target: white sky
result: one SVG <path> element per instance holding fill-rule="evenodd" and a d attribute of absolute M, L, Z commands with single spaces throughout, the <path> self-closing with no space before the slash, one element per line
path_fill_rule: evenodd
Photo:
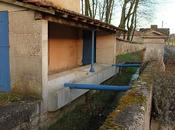
<path fill-rule="evenodd" d="M 155 14 L 155 19 L 154 19 L 152 24 L 156 24 L 160 27 L 162 27 L 162 20 L 164 24 L 163 23 L 163 27 L 165 27 L 170 28 L 170 32 L 173 33 L 175 33 L 175 0 L 165 0 L 161 2 L 160 3 L 159 5 L 158 3 Z"/>
<path fill-rule="evenodd" d="M 162 20 L 163 22 L 163 27 L 168 28 L 170 28 L 170 32 L 173 33 L 175 33 L 175 0 L 155 0 L 158 4 L 156 5 L 154 15 L 151 23 L 150 21 L 149 24 L 144 24 L 140 27 L 150 27 L 150 25 L 155 24 L 159 26 L 157 27 L 162 27 Z M 118 26 L 120 17 L 119 16 L 120 12 L 119 14 L 117 14 L 117 18 L 115 15 L 115 18 L 112 23 L 117 26 Z M 122 11 L 120 9 L 116 9 L 117 12 L 118 12 Z"/>

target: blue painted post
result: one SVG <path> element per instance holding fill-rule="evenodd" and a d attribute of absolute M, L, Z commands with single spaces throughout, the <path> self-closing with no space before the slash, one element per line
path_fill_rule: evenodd
<path fill-rule="evenodd" d="M 94 65 L 94 51 L 95 53 L 94 49 L 94 45 L 95 41 L 94 42 L 95 38 L 95 30 L 93 30 L 92 33 L 92 45 L 91 58 L 91 63 L 90 72 L 95 72 Z"/>
<path fill-rule="evenodd" d="M 8 12 L 6 11 L 0 11 L 0 91 L 7 92 L 11 91 L 10 90 L 10 73 L 9 56 L 9 28 L 8 23 L 9 21 L 8 16 Z"/>

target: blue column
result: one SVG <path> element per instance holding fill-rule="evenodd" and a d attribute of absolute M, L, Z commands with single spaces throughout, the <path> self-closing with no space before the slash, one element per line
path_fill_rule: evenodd
<path fill-rule="evenodd" d="M 11 90 L 10 83 L 10 71 L 9 54 L 9 16 L 7 11 L 0 11 L 0 93 L 1 91 L 5 92 L 9 92 Z"/>
<path fill-rule="evenodd" d="M 95 72 L 94 65 L 94 51 L 95 53 L 94 49 L 95 37 L 95 30 L 93 30 L 92 33 L 92 45 L 91 58 L 91 63 L 90 72 Z"/>

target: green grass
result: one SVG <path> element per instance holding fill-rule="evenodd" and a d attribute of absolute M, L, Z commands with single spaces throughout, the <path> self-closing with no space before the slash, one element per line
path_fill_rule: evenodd
<path fill-rule="evenodd" d="M 6 106 L 12 103 L 19 102 L 27 101 L 31 101 L 40 100 L 38 98 L 30 97 L 31 96 L 26 96 L 16 93 L 11 92 L 9 93 L 4 93 L 0 92 L 0 108 L 2 106 Z"/>
<path fill-rule="evenodd" d="M 120 98 L 122 93 L 109 91 L 109 92 L 104 91 L 100 91 L 90 97 L 89 101 L 75 107 L 75 109 L 71 111 L 64 114 L 54 125 L 50 126 L 49 130 L 95 130 L 99 128 L 102 124 L 106 118 L 107 115 L 112 111 L 114 107 L 118 102 Z M 131 67 L 122 69 L 120 73 L 106 81 L 102 84 L 111 85 L 128 85 L 133 74 L 136 72 L 137 68 L 129 68 Z M 137 52 L 135 53 L 130 53 L 118 56 L 117 59 L 120 62 L 133 62 L 133 61 L 137 62 L 141 62 L 142 58 L 141 54 L 143 53 L 141 52 Z"/>
<path fill-rule="evenodd" d="M 23 98 L 23 96 L 18 94 L 12 93 L 0 93 L 0 106 L 4 106 L 9 104 L 9 103 L 21 101 Z"/>
<path fill-rule="evenodd" d="M 114 105 L 112 107 L 111 105 L 117 95 L 116 92 L 106 92 L 102 91 L 92 95 L 91 94 L 89 101 L 77 106 L 76 107 L 73 111 L 65 113 L 54 125 L 50 126 L 49 130 L 97 130 L 102 124 L 109 112 L 107 111 L 110 111 L 111 112 Z M 101 114 L 102 114 L 102 116 L 98 116 Z M 114 104 L 116 104 L 115 102 Z"/>
<path fill-rule="evenodd" d="M 122 93 L 109 91 L 101 91 L 93 95 L 91 95 L 89 102 L 86 102 L 80 105 L 76 106 L 76 108 L 70 112 L 65 113 L 54 125 L 50 126 L 49 130 L 96 130 L 102 125 L 105 120 L 107 115 L 111 112 L 118 102 L 120 98 L 122 95 Z M 130 81 L 132 74 L 134 74 L 136 70 L 136 68 L 126 68 L 122 70 L 121 73 L 104 82 L 103 84 L 110 85 L 128 85 L 128 84 Z"/>
<path fill-rule="evenodd" d="M 117 63 L 128 62 L 141 62 L 142 60 L 142 55 L 143 51 L 137 51 L 137 52 L 122 54 L 123 55 L 118 55 L 116 58 Z"/>
<path fill-rule="evenodd" d="M 104 82 L 104 84 L 111 85 L 128 85 L 129 81 L 130 82 L 132 75 L 136 72 L 137 68 L 128 67 L 130 68 L 125 68 L 121 70 L 121 72 L 108 80 Z"/>

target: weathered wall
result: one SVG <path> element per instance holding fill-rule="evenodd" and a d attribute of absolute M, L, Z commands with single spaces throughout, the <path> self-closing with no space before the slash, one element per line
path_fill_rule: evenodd
<path fill-rule="evenodd" d="M 142 73 L 138 81 L 135 81 L 132 86 L 133 86 L 131 90 L 127 91 L 121 99 L 120 100 L 118 105 L 117 103 L 116 109 L 109 115 L 104 123 L 100 128 L 99 130 L 107 130 L 111 129 L 120 130 L 149 130 L 150 124 L 151 109 L 152 97 L 153 77 L 152 72 L 152 68 L 153 66 L 156 67 L 156 65 L 151 63 L 146 67 Z"/>
<path fill-rule="evenodd" d="M 1 106 L 0 109 L 0 115 L 1 113 L 0 122 L 0 126 L 1 130 L 35 130 L 47 128 L 48 123 L 47 125 L 46 120 L 47 122 L 45 115 L 41 114 L 40 111 L 40 102 L 38 101 L 24 101 L 20 102 L 12 103 L 6 106 Z"/>
<path fill-rule="evenodd" d="M 143 44 L 138 44 L 132 43 L 125 41 L 117 39 L 116 55 L 116 56 L 122 54 L 134 52 L 144 49 L 144 48 Z"/>
<path fill-rule="evenodd" d="M 116 44 L 115 35 L 111 34 L 107 35 L 97 35 L 96 51 L 96 62 L 102 64 L 113 64 L 115 63 L 116 49 Z"/>
<path fill-rule="evenodd" d="M 117 49 L 116 55 L 118 55 L 128 53 L 135 52 L 141 50 L 146 49 L 144 55 L 144 61 L 156 60 L 163 61 L 164 49 L 165 44 L 160 44 L 156 43 L 156 44 L 151 43 L 145 44 L 142 43 L 142 44 L 131 43 L 126 41 L 118 40 L 117 41 L 117 46 L 116 51 Z"/>
<path fill-rule="evenodd" d="M 54 4 L 54 6 L 57 6 L 59 8 L 63 8 L 73 11 L 80 13 L 80 0 L 45 0 Z M 38 0 L 40 1 L 42 0 Z"/>
<path fill-rule="evenodd" d="M 62 107 L 71 102 L 82 95 L 86 93 L 89 90 L 73 89 L 65 88 L 64 85 L 64 83 L 90 83 L 99 84 L 103 82 L 111 77 L 116 74 L 116 69 L 110 65 L 107 65 L 95 64 L 95 73 L 93 73 L 89 72 L 90 68 L 90 65 L 84 66 L 67 71 L 59 73 L 54 75 L 50 75 L 49 78 L 48 85 L 49 89 L 48 96 L 48 110 L 51 111 L 55 111 Z"/>
<path fill-rule="evenodd" d="M 148 43 L 150 44 L 144 44 L 145 48 L 146 48 L 145 55 L 145 56 L 144 60 L 146 61 L 153 60 L 160 60 L 158 61 L 163 60 L 164 50 L 164 46 L 166 45 L 162 44 L 154 44 Z"/>
<path fill-rule="evenodd" d="M 143 43 L 143 38 L 140 36 L 134 36 L 133 38 L 133 42 L 142 43 Z"/>
<path fill-rule="evenodd" d="M 52 23 L 49 23 L 49 74 L 51 74 L 63 71 L 74 68 L 80 65 L 81 65 L 82 55 L 82 47 L 83 45 L 81 36 L 78 35 L 80 35 L 80 31 L 78 29 L 72 28 L 68 26 L 61 25 Z"/>
<path fill-rule="evenodd" d="M 74 69 L 72 69 L 59 73 L 51 75 L 49 75 L 48 88 L 49 86 L 48 101 L 48 109 L 49 111 L 53 111 L 57 110 L 62 107 L 71 102 L 80 96 L 87 92 L 87 90 L 84 90 L 64 88 L 64 83 L 68 83 L 72 82 L 79 83 L 92 83 L 99 84 L 113 76 L 116 72 L 114 67 L 111 66 L 115 61 L 116 44 L 115 35 L 97 35 L 97 45 L 96 56 L 97 54 L 95 68 L 95 73 L 89 73 L 90 65 L 86 66 L 79 67 Z M 81 49 L 78 51 L 80 55 L 79 54 L 78 58 L 79 63 L 82 59 L 82 47 L 81 45 Z M 66 42 L 70 44 L 69 42 L 72 41 L 73 38 L 69 39 L 65 39 Z M 73 33 L 75 36 L 75 31 L 73 31 L 69 33 Z M 64 31 L 60 31 L 64 33 L 63 34 L 64 37 L 65 36 Z M 110 64 L 108 65 L 100 65 L 102 64 Z M 62 35 L 62 34 L 57 35 L 57 38 L 59 35 L 63 36 Z M 60 38 L 61 41 L 63 37 L 59 37 Z M 80 41 L 83 46 L 82 41 L 81 39 Z M 65 58 L 61 60 L 62 61 L 66 60 L 65 59 Z M 70 29 L 69 28 L 67 29 L 66 27 L 66 31 Z M 73 34 L 69 34 L 70 37 Z M 70 62 L 72 59 L 68 61 Z"/>
<path fill-rule="evenodd" d="M 143 41 L 144 44 L 165 44 L 165 40 L 160 38 L 154 39 L 144 38 Z"/>
<path fill-rule="evenodd" d="M 11 86 L 13 90 L 19 92 L 23 94 L 27 94 L 31 95 L 40 96 L 41 98 L 42 92 L 42 50 L 43 44 L 41 43 L 46 43 L 47 41 L 47 35 L 44 35 L 44 32 L 47 33 L 47 22 L 45 21 L 35 21 L 34 18 L 34 12 L 32 11 L 28 11 L 23 8 L 18 7 L 0 3 L 0 10 L 8 10 L 9 12 L 9 33 L 10 55 L 10 59 L 11 81 Z"/>

